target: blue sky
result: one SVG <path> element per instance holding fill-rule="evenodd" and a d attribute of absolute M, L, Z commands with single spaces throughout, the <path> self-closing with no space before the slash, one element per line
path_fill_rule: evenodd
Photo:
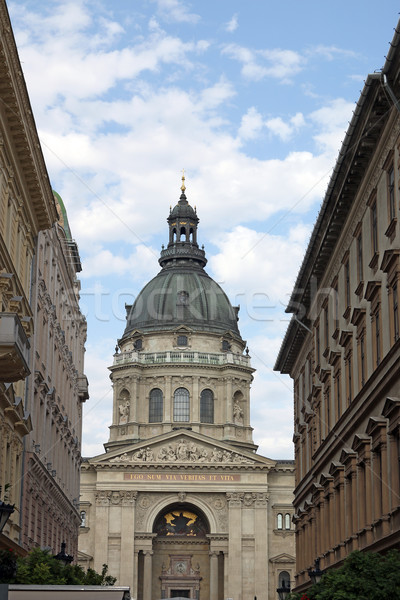
<path fill-rule="evenodd" d="M 89 380 L 90 398 L 85 405 L 83 455 L 101 454 L 111 420 L 112 395 L 107 368 L 112 362 L 115 343 L 124 331 L 125 302 L 131 303 L 144 284 L 157 273 L 160 245 L 167 242 L 166 216 L 179 197 L 181 170 L 186 170 L 187 197 L 200 216 L 199 242 L 205 245 L 208 259 L 207 271 L 221 284 L 234 304 L 241 304 L 239 325 L 257 371 L 252 389 L 252 421 L 255 441 L 263 454 L 275 458 L 292 458 L 292 387 L 289 379 L 271 371 L 288 322 L 284 310 L 344 135 L 367 74 L 381 69 L 399 16 L 398 2 L 388 0 L 378 4 L 370 0 L 328 3 L 313 1 L 223 0 L 186 2 L 182 0 L 19 0 L 8 5 L 22 65 L 52 185 L 65 202 L 73 235 L 79 246 L 83 265 L 81 305 L 89 323 L 85 367 Z"/>

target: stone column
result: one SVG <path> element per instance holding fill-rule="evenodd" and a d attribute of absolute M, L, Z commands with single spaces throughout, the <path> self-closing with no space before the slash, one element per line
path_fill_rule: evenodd
<path fill-rule="evenodd" d="M 242 513 L 242 504 L 244 493 L 232 492 L 234 493 L 227 493 L 227 498 L 229 506 L 229 547 L 228 570 L 229 574 L 228 587 L 228 597 L 237 600 L 242 600 Z"/>
<path fill-rule="evenodd" d="M 137 491 L 124 491 L 120 493 L 122 497 L 121 518 L 121 548 L 120 571 L 119 584 L 123 586 L 129 586 L 132 590 L 136 574 L 137 564 L 134 560 L 135 506 L 137 495 Z"/>
<path fill-rule="evenodd" d="M 227 409 L 226 416 L 226 422 L 231 423 L 233 422 L 233 410 L 232 399 L 233 401 L 232 394 L 233 394 L 232 389 L 232 377 L 231 379 L 230 377 L 226 379 L 226 411 Z"/>
<path fill-rule="evenodd" d="M 172 405 L 172 377 L 168 375 L 165 379 L 165 387 L 164 408 L 165 422 L 172 422 L 172 413 L 171 409 Z"/>
<path fill-rule="evenodd" d="M 389 520 L 390 500 L 389 496 L 390 490 L 389 490 L 388 467 L 388 452 L 386 439 L 381 442 L 380 449 L 381 471 L 381 478 L 382 476 L 381 486 L 382 518 L 383 516 L 382 525 L 382 534 L 386 536 L 389 532 Z"/>
<path fill-rule="evenodd" d="M 130 391 L 131 393 L 130 410 L 129 421 L 134 422 L 138 421 L 137 416 L 138 407 L 137 390 L 137 378 L 138 377 L 134 376 L 131 379 L 131 387 Z"/>
<path fill-rule="evenodd" d="M 394 434 L 389 434 L 390 454 L 391 478 L 390 482 L 391 492 L 391 510 L 394 510 L 400 503 L 399 499 L 400 491 L 400 478 L 399 449 L 398 430 Z"/>
<path fill-rule="evenodd" d="M 131 591 L 131 595 L 133 599 L 137 599 L 138 597 L 138 568 L 139 564 L 138 559 L 139 555 L 139 551 L 135 547 L 134 556 L 134 564 L 133 577 L 133 581 Z"/>
<path fill-rule="evenodd" d="M 198 375 L 193 377 L 192 398 L 192 413 L 191 420 L 195 422 L 200 422 L 200 408 L 199 385 L 199 379 Z"/>
<path fill-rule="evenodd" d="M 209 556 L 210 554 L 210 597 L 209 595 L 210 600 L 218 600 L 218 553 L 214 551 L 210 551 Z"/>
<path fill-rule="evenodd" d="M 108 524 L 110 497 L 112 492 L 106 491 L 97 491 L 95 497 L 96 506 L 95 523 L 94 566 L 95 570 L 101 573 L 103 564 L 108 564 L 108 542 L 109 522 Z"/>
<path fill-rule="evenodd" d="M 144 550 L 144 571 L 143 594 L 143 600 L 152 600 L 152 559 L 153 551 L 149 550 Z"/>
<path fill-rule="evenodd" d="M 268 493 L 257 493 L 255 500 L 255 571 L 254 594 L 258 600 L 267 600 L 268 596 L 268 569 L 266 565 L 266 558 L 268 555 L 268 517 L 267 513 L 268 505 Z"/>
<path fill-rule="evenodd" d="M 364 460 L 365 487 L 366 512 L 365 516 L 366 520 L 366 528 L 370 527 L 372 522 L 372 495 L 371 472 L 371 461 L 369 457 Z"/>

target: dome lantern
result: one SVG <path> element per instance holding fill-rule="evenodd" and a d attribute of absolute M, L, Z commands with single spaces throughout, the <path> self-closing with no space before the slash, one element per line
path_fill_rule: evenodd
<path fill-rule="evenodd" d="M 207 264 L 204 251 L 199 248 L 197 241 L 197 230 L 199 219 L 194 208 L 189 203 L 185 193 L 186 189 L 184 173 L 182 177 L 181 194 L 178 202 L 175 207 L 171 210 L 167 220 L 169 227 L 169 241 L 167 249 L 162 250 L 159 262 L 162 267 L 170 265 L 174 260 L 188 258 L 203 267 Z"/>

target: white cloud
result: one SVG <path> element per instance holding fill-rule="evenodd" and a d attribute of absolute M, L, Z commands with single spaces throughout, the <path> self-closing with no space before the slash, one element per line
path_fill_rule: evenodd
<path fill-rule="evenodd" d="M 84 268 L 81 275 L 81 279 L 111 275 L 119 276 L 130 275 L 134 275 L 135 279 L 144 279 L 149 278 L 157 272 L 158 268 L 158 260 L 159 252 L 149 247 L 140 244 L 135 247 L 135 251 L 126 257 L 113 254 L 109 249 L 99 249 L 92 254 L 85 257 Z"/>
<path fill-rule="evenodd" d="M 225 26 L 225 30 L 230 33 L 233 33 L 238 27 L 238 15 L 236 12 L 232 17 L 226 24 Z"/>
<path fill-rule="evenodd" d="M 290 50 L 275 49 L 269 50 L 254 50 L 235 44 L 228 44 L 223 47 L 222 52 L 242 64 L 242 75 L 246 78 L 252 81 L 259 81 L 267 77 L 270 77 L 278 79 L 285 83 L 289 82 L 291 78 L 302 70 L 304 65 L 304 58 L 297 52 Z"/>
<path fill-rule="evenodd" d="M 200 20 L 200 16 L 197 14 L 189 12 L 189 10 L 185 3 L 178 0 L 155 0 L 160 14 L 166 21 L 192 23 L 192 24 L 196 23 Z"/>
<path fill-rule="evenodd" d="M 330 61 L 334 60 L 337 57 L 353 58 L 357 58 L 358 54 L 352 50 L 348 50 L 332 46 L 319 45 L 314 47 L 309 50 L 309 54 L 312 56 L 318 55 Z"/>
<path fill-rule="evenodd" d="M 281 141 L 286 141 L 290 139 L 297 131 L 305 125 L 305 121 L 304 117 L 301 113 L 297 113 L 297 114 L 290 118 L 288 122 L 285 122 L 281 117 L 277 117 L 269 119 L 265 122 L 265 124 L 269 131 L 283 140 Z"/>
<path fill-rule="evenodd" d="M 261 131 L 263 127 L 263 121 L 262 116 L 255 107 L 250 107 L 245 115 L 243 115 L 238 133 L 239 137 L 243 140 L 249 140 L 253 139 L 257 137 Z"/>
<path fill-rule="evenodd" d="M 210 258 L 210 266 L 217 281 L 222 282 L 223 286 L 230 294 L 234 294 L 234 301 L 241 304 L 241 313 L 254 321 L 267 321 L 273 318 L 277 308 L 281 309 L 286 303 L 287 294 L 291 292 L 294 280 L 304 253 L 304 249 L 310 233 L 310 228 L 303 225 L 298 225 L 290 228 L 285 237 L 268 233 L 262 233 L 246 227 L 238 226 L 215 242 L 221 252 Z"/>
<path fill-rule="evenodd" d="M 318 127 L 320 133 L 314 135 L 314 139 L 324 152 L 328 151 L 335 156 L 341 147 L 341 142 L 345 136 L 345 131 L 347 128 L 347 124 L 350 120 L 354 104 L 346 101 L 342 97 L 332 101 L 325 106 L 313 112 L 309 116 L 310 120 L 314 122 Z"/>

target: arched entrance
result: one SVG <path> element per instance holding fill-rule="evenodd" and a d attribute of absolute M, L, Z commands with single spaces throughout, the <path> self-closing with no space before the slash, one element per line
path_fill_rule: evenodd
<path fill-rule="evenodd" d="M 162 598 L 176 598 L 181 597 L 202 600 L 209 597 L 209 540 L 207 536 L 210 531 L 208 520 L 202 512 L 195 506 L 180 503 L 164 508 L 155 519 L 153 529 L 153 576 L 152 595 L 153 599 Z"/>

